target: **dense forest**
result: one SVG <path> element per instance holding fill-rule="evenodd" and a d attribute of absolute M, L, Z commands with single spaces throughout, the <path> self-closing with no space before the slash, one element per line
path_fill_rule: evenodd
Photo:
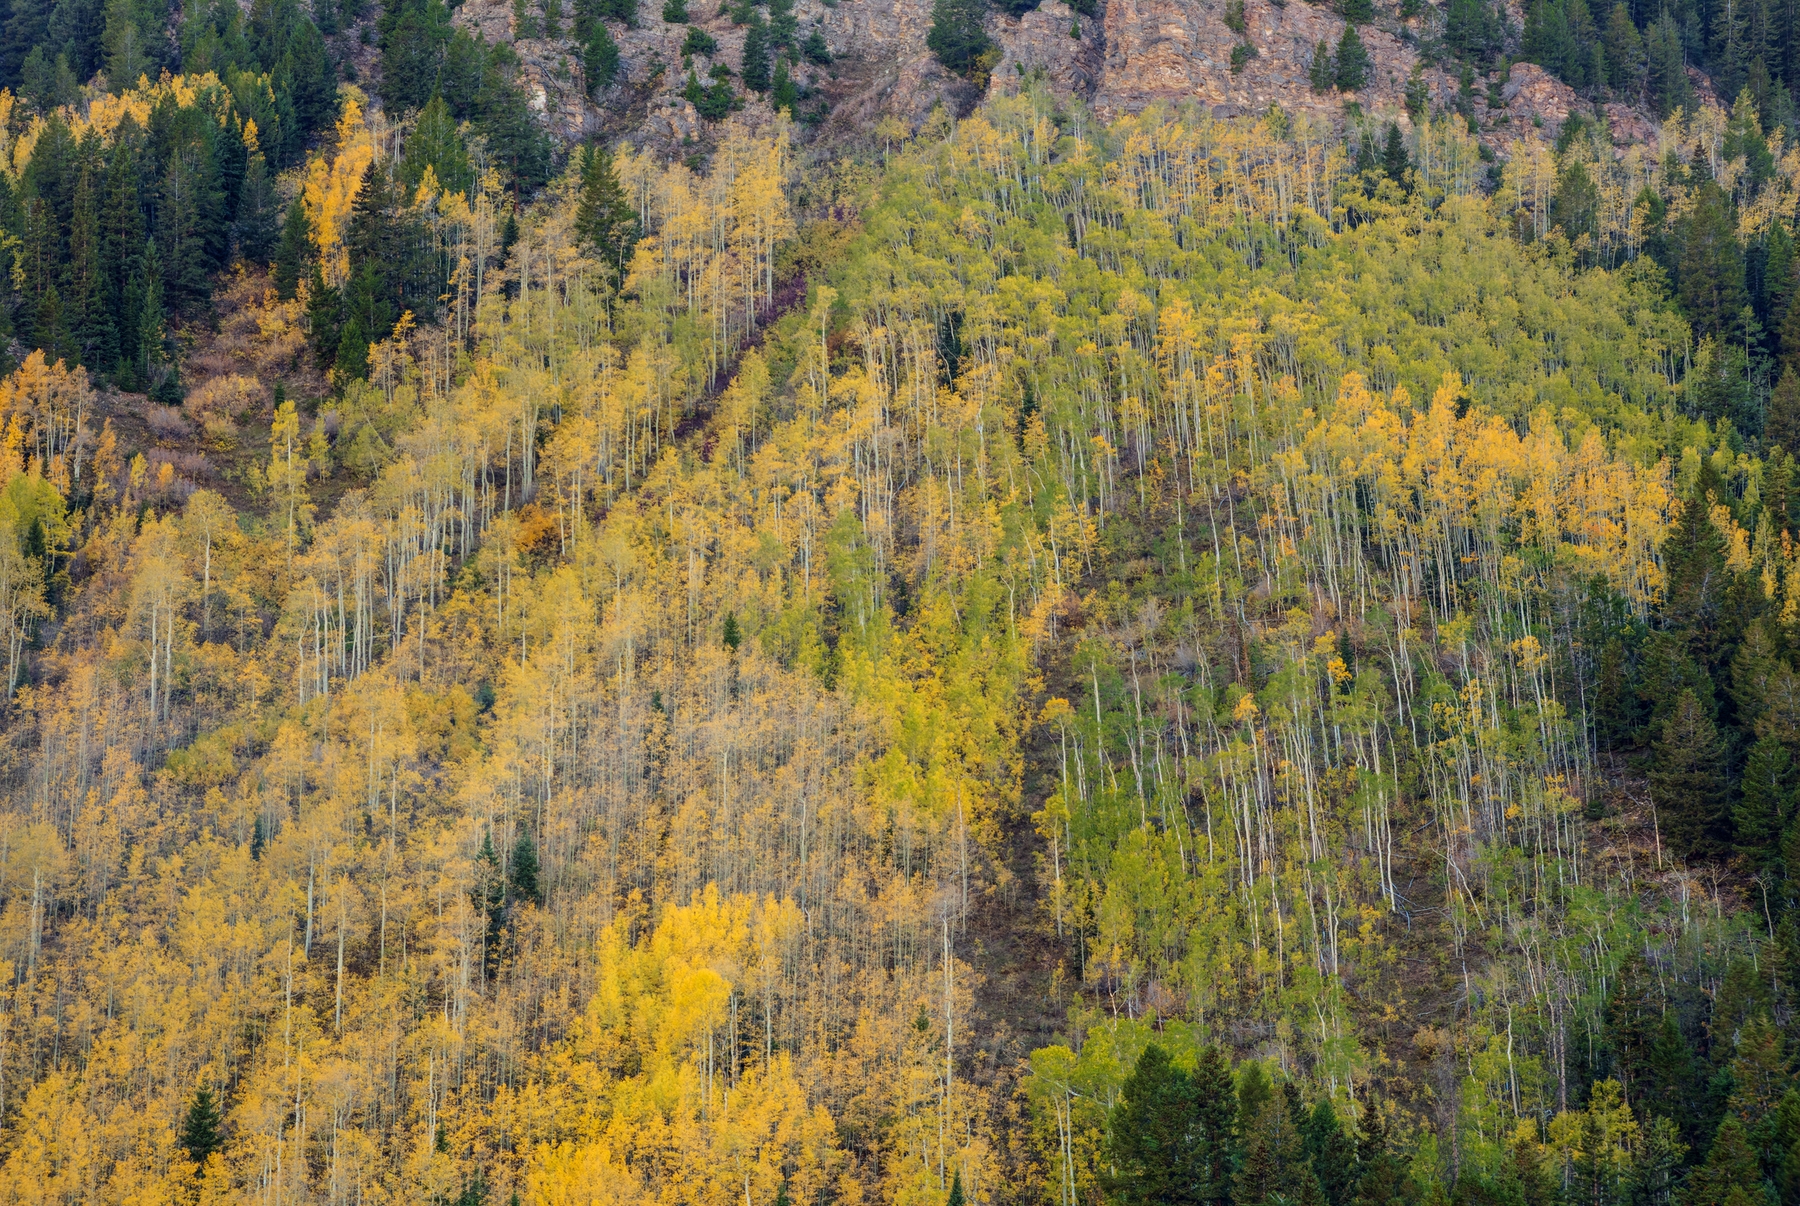
<path fill-rule="evenodd" d="M 558 148 L 532 114 L 514 52 L 457 26 L 439 0 L 163 7 L 148 0 L 12 0 L 0 18 L 0 988 L 0 1193 L 12 1203 L 1006 1203 L 1234 1206 L 1763 1206 L 1800 1196 L 1800 167 L 1788 88 L 1790 22 L 1767 4 L 1590 13 L 1583 0 L 1537 0 L 1516 32 L 1480 0 L 1452 0 L 1433 50 L 1503 78 L 1509 45 L 1599 98 L 1630 95 L 1667 114 L 1657 145 L 1625 149 L 1579 118 L 1496 159 L 1456 108 L 1342 122 L 1157 108 L 1107 124 L 1036 83 L 827 158 L 798 145 L 792 7 L 744 5 L 745 60 L 723 72 L 695 26 L 684 72 L 710 141 L 677 163 L 628 145 Z M 601 88 L 635 7 L 545 0 L 514 17 L 567 30 Z M 1657 77 L 1659 55 L 1708 67 L 1733 107 Z M 941 5 L 937 54 L 984 59 Z M 740 86 L 774 101 L 766 120 L 739 119 Z M 358 45 L 378 54 L 379 80 L 350 79 Z"/>

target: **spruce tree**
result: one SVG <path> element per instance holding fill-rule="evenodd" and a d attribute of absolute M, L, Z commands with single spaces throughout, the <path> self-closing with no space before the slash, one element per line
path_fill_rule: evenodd
<path fill-rule="evenodd" d="M 200 1085 L 186 1113 L 177 1143 L 187 1154 L 189 1159 L 204 1169 L 208 1157 L 222 1146 L 220 1131 L 221 1115 L 209 1087 Z"/>
<path fill-rule="evenodd" d="M 468 193 L 473 185 L 473 170 L 466 147 L 447 104 L 441 95 L 434 95 L 422 110 L 412 133 L 407 139 L 398 174 L 409 190 L 416 190 L 429 166 L 445 194 Z"/>
<path fill-rule="evenodd" d="M 786 57 L 776 59 L 775 69 L 770 92 L 770 105 L 778 111 L 787 111 L 791 117 L 797 111 L 799 96 L 798 88 L 790 74 Z"/>
<path fill-rule="evenodd" d="M 1709 181 L 1697 188 L 1693 212 L 1680 224 L 1681 252 L 1677 271 L 1679 300 L 1685 315 L 1695 326 L 1697 335 L 1709 335 L 1728 342 L 1741 334 L 1742 312 L 1750 300 L 1745 284 L 1743 253 L 1737 241 L 1731 200 L 1717 184 Z"/>
<path fill-rule="evenodd" d="M 582 186 L 575 217 L 575 230 L 578 238 L 613 274 L 615 281 L 622 279 L 625 266 L 638 241 L 637 213 L 627 199 L 614 169 L 611 153 L 598 146 L 590 146 L 583 155 L 581 176 Z"/>
<path fill-rule="evenodd" d="M 527 830 L 521 828 L 513 850 L 508 873 L 510 893 L 515 901 L 536 904 L 540 902 L 539 865 L 535 844 Z"/>
<path fill-rule="evenodd" d="M 1404 188 L 1407 183 L 1407 175 L 1411 167 L 1402 135 L 1396 123 L 1390 122 L 1387 127 L 1382 158 L 1382 168 L 1385 175 Z"/>
<path fill-rule="evenodd" d="M 754 18 L 746 30 L 740 65 L 740 76 L 746 88 L 760 93 L 767 92 L 771 84 L 769 42 L 769 29 L 760 18 Z"/>
<path fill-rule="evenodd" d="M 299 284 L 305 275 L 312 259 L 312 247 L 310 225 L 301 202 L 297 198 L 289 205 L 275 252 L 272 280 L 278 296 L 283 300 L 291 300 L 296 296 Z"/>
<path fill-rule="evenodd" d="M 1762 1175 L 1759 1162 L 1744 1125 L 1736 1116 L 1727 1115 L 1718 1127 L 1704 1165 L 1690 1173 L 1683 1196 L 1686 1206 L 1759 1206 L 1763 1200 Z"/>
<path fill-rule="evenodd" d="M 1329 1098 L 1321 1097 L 1310 1112 L 1302 1129 L 1308 1157 L 1320 1183 L 1326 1203 L 1330 1206 L 1347 1206 L 1355 1193 L 1356 1173 L 1356 1154 L 1354 1141 L 1344 1130 Z"/>
<path fill-rule="evenodd" d="M 1701 707 L 1692 689 L 1681 692 L 1653 748 L 1653 764 L 1650 776 L 1650 795 L 1656 807 L 1662 842 L 1677 857 L 1715 852 L 1727 837 L 1726 785 L 1721 764 L 1722 749 L 1715 725 Z"/>
<path fill-rule="evenodd" d="M 966 1199 L 961 1184 L 960 1169 L 953 1174 L 952 1186 L 947 1197 L 946 1206 L 965 1206 Z M 785 1182 L 783 1188 L 785 1192 Z"/>
<path fill-rule="evenodd" d="M 259 151 L 251 155 L 240 191 L 240 198 L 234 225 L 234 237 L 240 253 L 245 260 L 259 265 L 267 263 L 276 238 L 277 201 L 264 154 Z"/>
<path fill-rule="evenodd" d="M 1696 102 L 1686 71 L 1685 55 L 1680 32 L 1673 18 L 1665 11 L 1649 28 L 1646 38 L 1646 98 L 1659 118 L 1665 118 L 1679 109 L 1693 108 Z"/>
<path fill-rule="evenodd" d="M 590 92 L 596 94 L 611 86 L 616 79 L 620 63 L 620 53 L 618 45 L 604 22 L 595 22 L 583 51 L 583 69 Z"/>
<path fill-rule="evenodd" d="M 1666 537 L 1663 552 L 1666 586 L 1661 615 L 1664 627 L 1683 638 L 1704 667 L 1709 667 L 1717 650 L 1717 636 L 1728 581 L 1724 540 L 1711 518 L 1711 506 L 1726 495 L 1725 488 L 1707 459 L 1672 531 Z"/>
<path fill-rule="evenodd" d="M 1198 1206 L 1203 1200 L 1199 1191 L 1204 1182 L 1205 1138 L 1202 1128 L 1200 1103 L 1193 1078 L 1174 1064 L 1166 1051 L 1154 1042 L 1145 1049 L 1121 1089 L 1120 1102 L 1114 1108 L 1109 1129 L 1108 1154 L 1113 1171 L 1106 1176 L 1108 1195 L 1121 1206 Z"/>
<path fill-rule="evenodd" d="M 1336 66 L 1331 48 L 1328 42 L 1321 39 L 1314 48 L 1309 68 L 1309 80 L 1313 91 L 1319 93 L 1328 92 L 1336 88 Z"/>
<path fill-rule="evenodd" d="M 1612 7 L 1603 36 L 1608 84 L 1617 92 L 1634 101 L 1643 94 L 1646 62 L 1643 40 L 1625 4 L 1621 0 Z"/>
<path fill-rule="evenodd" d="M 1371 63 L 1370 57 L 1353 24 L 1346 24 L 1334 55 L 1335 83 L 1339 91 L 1352 92 L 1360 91 L 1365 85 Z"/>
<path fill-rule="evenodd" d="M 1776 388 L 1771 392 L 1764 434 L 1766 444 L 1787 450 L 1800 451 L 1800 374 L 1791 360 L 1782 369 Z M 1800 306 L 1790 307 L 1790 326 L 1800 333 L 1800 323 L 1791 322 L 1791 315 L 1800 314 Z M 1783 329 L 1784 356 L 1787 345 L 1787 327 Z"/>

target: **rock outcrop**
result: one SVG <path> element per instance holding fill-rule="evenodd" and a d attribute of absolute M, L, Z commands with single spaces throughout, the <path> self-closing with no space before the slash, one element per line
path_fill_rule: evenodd
<path fill-rule="evenodd" d="M 1160 103 L 1199 103 L 1219 118 L 1264 113 L 1273 105 L 1323 121 L 1341 121 L 1351 101 L 1379 119 L 1406 123 L 1405 92 L 1419 58 L 1420 17 L 1406 22 L 1390 14 L 1358 27 L 1371 64 L 1366 86 L 1354 94 L 1313 90 L 1310 69 L 1318 45 L 1336 48 L 1346 22 L 1330 7 L 1294 0 L 1245 0 L 1241 34 L 1227 23 L 1227 0 L 1100 0 L 1096 16 L 1081 16 L 1060 0 L 1046 0 L 1022 16 L 994 14 L 988 26 L 1002 54 L 987 87 L 1000 94 L 1038 78 L 1107 119 Z M 621 137 L 674 156 L 705 145 L 713 132 L 681 95 L 687 74 L 680 53 L 687 25 L 661 21 L 659 0 L 642 0 L 637 27 L 616 32 L 621 51 L 621 80 L 596 100 L 588 97 L 576 47 L 564 38 L 513 40 L 513 9 L 508 0 L 466 0 L 455 20 L 489 39 L 515 42 L 529 98 L 558 136 L 570 141 L 592 136 Z M 830 67 L 801 62 L 794 71 L 809 96 L 802 109 L 828 111 L 818 135 L 829 140 L 869 139 L 881 118 L 892 116 L 916 128 L 939 103 L 961 113 L 981 100 L 977 88 L 946 71 L 926 49 L 933 0 L 796 0 L 801 38 L 818 29 L 833 53 Z M 1473 112 L 1482 140 L 1498 152 L 1518 138 L 1553 138 L 1572 111 L 1587 108 L 1570 88 L 1532 64 L 1516 64 L 1496 96 L 1480 80 L 1462 106 Z M 705 29 L 718 43 L 718 53 L 693 65 L 702 77 L 714 60 L 738 68 L 745 34 L 713 0 L 689 0 L 690 23 Z M 1611 103 L 1600 110 L 1619 145 L 1655 139 L 1655 121 L 1633 107 Z M 1426 66 L 1421 73 L 1436 107 L 1457 107 L 1459 80 L 1444 68 Z M 756 124 L 774 118 L 763 99 L 747 95 L 744 115 Z"/>

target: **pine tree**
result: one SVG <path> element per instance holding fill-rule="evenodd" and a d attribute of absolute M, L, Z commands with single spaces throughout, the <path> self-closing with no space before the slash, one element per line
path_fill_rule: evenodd
<path fill-rule="evenodd" d="M 1704 462 L 1701 474 L 1666 540 L 1663 552 L 1666 586 L 1661 615 L 1665 627 L 1683 638 L 1704 667 L 1710 666 L 1717 648 L 1717 636 L 1728 578 L 1724 540 L 1711 519 L 1710 506 L 1726 493 L 1709 460 Z"/>
<path fill-rule="evenodd" d="M 1404 92 L 1404 105 L 1411 119 L 1417 124 L 1427 116 L 1430 100 L 1430 90 L 1422 72 L 1422 64 L 1415 63 Z"/>
<path fill-rule="evenodd" d="M 1681 692 L 1653 748 L 1654 759 L 1650 777 L 1650 793 L 1657 810 L 1663 846 L 1678 856 L 1708 853 L 1719 848 L 1727 835 L 1726 787 L 1721 766 L 1722 749 L 1714 723 L 1702 709 L 1692 689 Z"/>
<path fill-rule="evenodd" d="M 1360 91 L 1365 85 L 1371 63 L 1370 57 L 1353 24 L 1346 24 L 1334 57 L 1336 87 L 1341 91 L 1350 92 Z"/>
<path fill-rule="evenodd" d="M 185 1151 L 192 1162 L 204 1169 L 208 1157 L 223 1146 L 220 1131 L 221 1115 L 209 1087 L 200 1085 L 186 1113 L 177 1143 Z"/>
<path fill-rule="evenodd" d="M 1683 1196 L 1686 1206 L 1755 1206 L 1763 1200 L 1761 1168 L 1744 1125 L 1737 1117 L 1728 1115 L 1719 1125 L 1704 1165 L 1690 1173 Z"/>
<path fill-rule="evenodd" d="M 965 1206 L 965 1197 L 960 1178 L 960 1169 L 953 1174 L 953 1182 L 947 1198 L 947 1206 Z M 785 1182 L 782 1188 L 785 1192 Z"/>
<path fill-rule="evenodd" d="M 423 107 L 440 85 L 440 76 L 451 35 L 449 14 L 441 0 L 389 0 L 378 22 L 382 69 L 382 95 L 390 109 L 397 113 L 415 111 Z"/>
<path fill-rule="evenodd" d="M 1321 1193 L 1308 1156 L 1304 1139 L 1294 1120 L 1294 1109 L 1283 1093 L 1271 1095 L 1257 1113 L 1244 1138 L 1241 1164 L 1238 1170 L 1234 1201 L 1241 1203 L 1268 1203 L 1272 1198 L 1285 1202 L 1298 1202 L 1310 1196 L 1316 1199 Z"/>
<path fill-rule="evenodd" d="M 1444 38 L 1446 45 L 1457 58 L 1477 66 L 1484 66 L 1490 62 L 1501 46 L 1502 32 L 1499 14 L 1487 0 L 1450 0 L 1446 10 Z"/>

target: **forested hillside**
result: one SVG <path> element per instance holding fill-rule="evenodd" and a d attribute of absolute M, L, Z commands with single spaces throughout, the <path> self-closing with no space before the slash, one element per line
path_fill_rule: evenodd
<path fill-rule="evenodd" d="M 424 46 L 418 95 L 384 106 L 336 78 L 313 16 L 272 5 L 212 12 L 133 76 L 128 5 L 117 39 L 18 66 L 59 90 L 0 94 L 0 237 L 8 340 L 0 425 L 0 1191 L 17 1203 L 1204 1203 L 1211 1206 L 1748 1206 L 1800 1198 L 1800 818 L 1799 158 L 1755 103 L 1674 112 L 1656 145 L 1623 153 L 1579 122 L 1490 166 L 1461 117 L 1322 126 L 1275 109 L 1254 120 L 1159 108 L 1108 125 L 1038 86 L 827 161 L 795 150 L 791 126 L 731 123 L 689 163 L 593 144 L 561 156 L 535 124 L 507 51 L 392 8 L 380 49 Z"/>

